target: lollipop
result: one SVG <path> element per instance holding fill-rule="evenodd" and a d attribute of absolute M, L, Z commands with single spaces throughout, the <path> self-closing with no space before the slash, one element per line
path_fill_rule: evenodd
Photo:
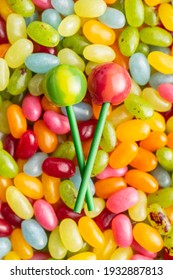
<path fill-rule="evenodd" d="M 50 70 L 46 75 L 44 82 L 45 93 L 46 97 L 50 100 L 55 104 L 59 106 L 65 106 L 67 113 L 71 129 L 73 139 L 77 157 L 79 166 L 80 173 L 82 174 L 85 166 L 85 161 L 81 143 L 80 137 L 76 120 L 74 112 L 72 105 L 80 102 L 84 97 L 86 93 L 87 89 L 87 82 L 85 77 L 83 73 L 77 68 L 73 66 L 63 64 L 56 67 Z M 94 210 L 93 200 L 90 188 L 86 192 L 86 198 L 89 210 Z"/>
<path fill-rule="evenodd" d="M 111 62 L 107 63 L 101 64 L 95 67 L 90 74 L 88 78 L 88 89 L 93 100 L 97 104 L 102 106 L 95 132 L 89 154 L 85 169 L 83 173 L 83 178 L 79 190 L 77 198 L 74 209 L 75 212 L 81 212 L 83 205 L 83 201 L 84 201 L 88 183 L 93 167 L 97 153 L 102 134 L 108 111 L 110 104 L 117 105 L 123 102 L 128 95 L 130 91 L 131 87 L 131 79 L 129 74 L 126 69 L 115 63 Z"/>

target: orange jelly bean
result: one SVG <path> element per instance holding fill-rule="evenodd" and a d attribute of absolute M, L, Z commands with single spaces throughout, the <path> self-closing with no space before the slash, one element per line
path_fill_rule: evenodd
<path fill-rule="evenodd" d="M 60 107 L 57 106 L 47 99 L 45 95 L 44 95 L 41 100 L 41 104 L 44 111 L 48 111 L 49 110 L 59 113 L 61 112 Z"/>
<path fill-rule="evenodd" d="M 15 229 L 14 229 L 11 235 L 11 241 L 13 249 L 21 259 L 26 260 L 30 259 L 33 255 L 33 250 L 32 248 L 24 238 L 22 232 L 22 230 L 18 228 L 17 228 Z"/>
<path fill-rule="evenodd" d="M 6 190 L 8 187 L 9 186 L 13 184 L 11 179 L 9 178 L 7 178 L 0 176 L 0 200 L 4 202 L 6 202 Z"/>
<path fill-rule="evenodd" d="M 109 178 L 101 180 L 96 181 L 95 183 L 95 187 L 96 195 L 101 198 L 106 199 L 115 192 L 121 189 L 127 187 L 126 182 L 123 177 L 118 177 L 114 178 Z"/>
<path fill-rule="evenodd" d="M 13 137 L 19 139 L 22 135 L 27 129 L 27 121 L 23 113 L 22 109 L 19 105 L 13 104 L 12 104 L 8 107 L 7 111 L 7 115 L 8 123 L 10 130 L 11 133 Z"/>
<path fill-rule="evenodd" d="M 158 231 L 149 225 L 142 222 L 135 224 L 135 225 L 133 229 L 133 234 L 134 238 L 142 247 L 151 252 L 156 252 L 160 251 L 163 247 L 163 240 L 161 236 Z"/>
<path fill-rule="evenodd" d="M 35 134 L 38 142 L 38 145 L 42 152 L 49 153 L 53 152 L 56 148 L 58 143 L 58 139 L 56 134 L 51 131 L 46 125 L 43 120 L 39 120 L 35 122 L 33 128 Z"/>
<path fill-rule="evenodd" d="M 125 175 L 125 180 L 127 184 L 135 188 L 143 191 L 147 193 L 153 193 L 157 191 L 159 186 L 157 180 L 150 174 L 144 171 L 143 171 L 136 169 L 132 169 L 128 171 L 127 172 Z"/>
<path fill-rule="evenodd" d="M 171 132 L 167 135 L 167 146 L 172 149 L 173 149 L 173 131 Z"/>
<path fill-rule="evenodd" d="M 140 170 L 148 172 L 156 168 L 158 161 L 157 162 L 157 157 L 151 152 L 143 148 L 139 147 L 138 152 L 135 158 L 130 162 L 130 166 L 134 167 L 132 168 L 140 169 Z"/>
<path fill-rule="evenodd" d="M 132 142 L 123 142 L 118 145 L 111 154 L 109 159 L 109 163 L 111 167 L 116 169 L 125 167 L 126 166 L 135 158 L 138 152 L 138 146 L 135 142 L 131 141 Z"/>
<path fill-rule="evenodd" d="M 3 58 L 4 58 L 5 55 L 7 51 L 10 47 L 11 45 L 8 43 L 3 43 L 5 44 L 1 44 L 0 47 L 0 57 Z"/>
<path fill-rule="evenodd" d="M 100 114 L 101 108 L 103 106 L 94 103 L 92 99 L 92 104 L 93 114 L 96 119 L 98 119 Z M 110 104 L 108 111 L 107 117 L 108 116 L 111 114 L 112 110 L 112 105 Z"/>
<path fill-rule="evenodd" d="M 167 136 L 164 132 L 158 131 L 151 131 L 151 132 L 148 137 L 140 141 L 139 146 L 152 152 L 154 152 L 158 149 L 165 146 L 167 143 Z"/>
<path fill-rule="evenodd" d="M 60 198 L 59 187 L 61 181 L 60 178 L 56 178 L 51 176 L 46 175 L 48 174 L 43 173 L 41 177 L 41 181 L 42 181 L 44 192 L 44 196 L 47 202 L 48 202 L 51 204 L 57 203 Z"/>

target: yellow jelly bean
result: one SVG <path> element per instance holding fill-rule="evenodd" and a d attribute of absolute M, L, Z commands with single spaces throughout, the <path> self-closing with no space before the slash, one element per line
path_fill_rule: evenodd
<path fill-rule="evenodd" d="M 9 251 L 11 252 L 8 252 L 4 258 L 4 260 L 21 260 L 21 259 L 18 254 L 14 251 Z"/>
<path fill-rule="evenodd" d="M 166 132 L 169 133 L 173 131 L 173 116 L 172 116 L 167 120 L 166 125 Z"/>
<path fill-rule="evenodd" d="M 28 199 L 14 186 L 9 186 L 6 191 L 6 199 L 10 207 L 15 213 L 17 215 L 21 218 L 24 219 L 29 219 L 33 217 L 34 211 L 32 206 Z"/>
<path fill-rule="evenodd" d="M 95 197 L 93 198 L 94 206 L 95 206 L 94 209 L 95 210 L 89 211 L 86 202 L 84 205 L 84 209 L 85 215 L 91 218 L 93 218 L 97 216 L 102 212 L 105 207 L 105 200 L 101 198 Z"/>
<path fill-rule="evenodd" d="M 86 22 L 83 27 L 83 32 L 85 36 L 91 43 L 95 44 L 112 45 L 114 42 L 116 38 L 116 34 L 115 34 L 114 30 L 113 30 L 102 23 L 94 19 L 93 19 Z"/>
<path fill-rule="evenodd" d="M 106 10 L 107 6 L 105 2 L 102 0 L 83 0 L 79 0 L 75 2 L 74 8 L 75 12 L 78 16 L 86 18 L 91 18 L 98 17 L 102 15 L 103 15 Z"/>
<path fill-rule="evenodd" d="M 72 15 L 70 15 L 64 18 L 60 23 L 58 27 L 58 31 L 61 36 L 66 37 L 71 36 L 78 32 L 79 29 L 81 25 L 80 17 L 74 14 Z"/>
<path fill-rule="evenodd" d="M 85 241 L 90 245 L 95 248 L 97 248 L 102 247 L 105 241 L 105 240 L 104 236 L 102 232 L 95 222 L 90 217 L 84 216 L 79 219 L 78 225 L 80 233 Z"/>
<path fill-rule="evenodd" d="M 28 197 L 34 199 L 39 199 L 43 197 L 43 186 L 41 182 L 38 178 L 32 177 L 22 172 L 17 174 L 14 179 L 14 184 L 17 189 L 22 193 Z"/>
<path fill-rule="evenodd" d="M 6 0 L 0 0 L 0 8 L 1 6 L 0 13 L 1 17 L 6 21 L 8 16 L 12 13 L 13 13 L 13 12 L 8 4 L 8 1 Z"/>
<path fill-rule="evenodd" d="M 135 94 L 139 96 L 141 93 L 141 89 L 139 85 L 132 79 L 131 80 L 132 84 L 130 92 L 130 94 L 133 93 L 131 94 Z"/>
<path fill-rule="evenodd" d="M 121 124 L 132 119 L 133 119 L 133 115 L 130 113 L 129 112 L 126 108 L 124 104 L 122 104 L 118 106 L 114 109 L 112 111 L 108 117 L 108 120 L 112 123 L 115 128 Z"/>
<path fill-rule="evenodd" d="M 147 5 L 150 6 L 157 6 L 159 4 L 167 2 L 170 2 L 170 0 L 144 0 Z"/>
<path fill-rule="evenodd" d="M 114 251 L 110 257 L 110 260 L 129 260 L 131 259 L 133 255 L 133 251 L 131 247 L 126 247 L 124 248 L 120 247 L 118 248 Z"/>
<path fill-rule="evenodd" d="M 1 58 L 0 59 L 0 78 L 1 76 L 0 81 L 0 91 L 2 91 L 6 89 L 7 87 L 9 82 L 10 72 L 8 65 L 5 59 Z"/>
<path fill-rule="evenodd" d="M 27 38 L 26 25 L 24 18 L 20 15 L 15 13 L 13 13 L 9 15 L 7 19 L 6 26 L 7 33 L 8 39 L 10 43 L 11 45 L 19 39 L 24 38 L 26 39 Z"/>
<path fill-rule="evenodd" d="M 64 48 L 58 52 L 58 56 L 60 63 L 61 64 L 65 64 L 72 65 L 78 68 L 83 72 L 84 72 L 85 68 L 85 63 L 83 59 L 75 52 L 72 50 L 68 48 Z"/>
<path fill-rule="evenodd" d="M 83 253 L 79 253 L 72 256 L 67 259 L 69 260 L 96 260 L 96 255 L 94 253 L 90 252 L 81 252 Z"/>
<path fill-rule="evenodd" d="M 140 222 L 145 220 L 147 216 L 147 195 L 145 194 L 146 193 L 140 190 L 137 190 L 138 194 L 138 202 L 133 206 L 128 209 L 128 213 L 131 219 L 136 222 Z"/>
<path fill-rule="evenodd" d="M 173 31 L 173 8 L 172 4 L 164 3 L 160 5 L 158 11 L 158 15 L 162 23 L 167 30 L 172 31 Z"/>
<path fill-rule="evenodd" d="M 32 258 L 33 254 L 33 250 L 32 248 L 24 238 L 22 232 L 22 230 L 18 228 L 15 228 L 12 233 L 11 235 L 11 239 L 12 247 L 14 251 L 20 258 L 24 260 L 28 260 L 28 259 Z"/>
<path fill-rule="evenodd" d="M 30 40 L 21 38 L 23 39 L 21 39 L 17 40 L 7 51 L 5 55 L 5 59 L 9 67 L 14 69 L 15 68 L 20 67 L 25 61 L 26 57 L 30 55 L 33 51 L 33 44 Z"/>
<path fill-rule="evenodd" d="M 98 63 L 89 61 L 86 65 L 85 70 L 86 75 L 88 76 L 90 74 L 94 67 L 98 65 Z"/>
<path fill-rule="evenodd" d="M 66 256 L 67 252 L 67 250 L 62 242 L 61 237 L 60 239 L 59 226 L 57 226 L 50 234 L 48 244 L 48 249 L 50 254 L 52 258 L 57 259 L 62 259 Z"/>
<path fill-rule="evenodd" d="M 173 74 L 173 56 L 169 55 L 159 51 L 154 51 L 150 53 L 149 53 L 148 57 L 148 61 L 150 65 L 158 71 L 164 74 Z"/>
<path fill-rule="evenodd" d="M 41 177 L 42 185 L 43 183 L 44 194 L 45 200 L 51 204 L 55 204 L 60 198 L 59 186 L 61 181 L 60 178 L 56 178 L 51 176 L 46 175 L 48 174 L 43 173 Z"/>
<path fill-rule="evenodd" d="M 142 223 L 137 223 L 134 225 L 133 232 L 134 239 L 145 249 L 152 252 L 158 252 L 161 250 L 162 250 L 164 243 L 163 245 L 163 240 L 161 236 L 158 231 L 149 225 L 145 223 L 141 222 Z"/>
<path fill-rule="evenodd" d="M 149 125 L 151 130 L 156 131 L 164 132 L 165 130 L 165 126 L 166 126 L 164 117 L 158 112 L 156 112 L 156 110 L 151 118 L 146 120 L 146 124 L 148 124 Z"/>
<path fill-rule="evenodd" d="M 87 60 L 92 61 L 98 63 L 110 62 L 114 60 L 116 56 L 115 52 L 114 51 L 111 47 L 105 45 L 99 44 L 92 44 L 84 48 L 83 53 L 84 56 Z"/>

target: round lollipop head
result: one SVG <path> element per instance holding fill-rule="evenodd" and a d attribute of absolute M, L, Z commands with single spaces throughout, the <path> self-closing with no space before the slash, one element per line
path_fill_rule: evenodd
<path fill-rule="evenodd" d="M 69 65 L 66 65 L 62 64 L 64 65 L 59 65 L 49 71 L 46 75 L 44 81 L 44 92 L 47 98 L 55 104 L 59 106 L 68 106 L 79 103 L 84 97 L 86 93 L 87 89 L 87 81 L 85 76 L 82 71 L 77 68 L 77 67 Z"/>
<path fill-rule="evenodd" d="M 114 104 L 112 105 L 117 105 L 123 102 L 128 95 L 130 91 L 132 85 L 130 76 L 127 70 L 118 64 L 112 62 L 108 63 L 101 64 L 95 67 L 91 72 L 88 78 L 88 89 L 92 98 L 93 98 L 94 103 L 101 105 L 104 103 L 108 102 Z"/>

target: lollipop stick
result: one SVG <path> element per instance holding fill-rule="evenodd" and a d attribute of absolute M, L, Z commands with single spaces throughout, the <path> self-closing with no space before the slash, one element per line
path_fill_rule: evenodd
<path fill-rule="evenodd" d="M 81 178 L 84 171 L 85 165 L 85 160 L 84 156 L 81 142 L 77 124 L 76 119 L 73 108 L 72 106 L 66 106 L 66 109 L 70 125 L 75 148 L 79 166 L 80 174 L 81 172 Z M 90 211 L 94 210 L 94 206 L 93 199 L 91 192 L 91 189 L 88 187 L 85 192 L 88 209 Z M 89 185 L 88 183 L 87 186 Z"/>
<path fill-rule="evenodd" d="M 80 213 L 82 209 L 88 184 L 92 171 L 97 153 L 99 146 L 105 123 L 108 111 L 110 104 L 111 103 L 107 102 L 105 103 L 104 103 L 101 110 L 96 128 L 93 139 L 89 154 L 87 162 L 85 166 L 85 169 L 83 173 L 83 177 L 79 190 L 77 198 L 74 209 L 75 212 Z"/>

